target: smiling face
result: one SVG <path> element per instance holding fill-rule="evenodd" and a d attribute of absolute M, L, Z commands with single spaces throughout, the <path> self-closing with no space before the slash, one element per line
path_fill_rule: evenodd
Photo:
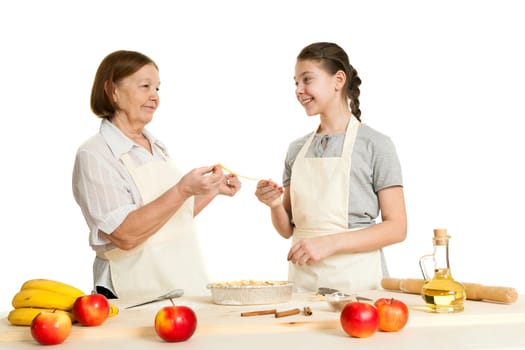
<path fill-rule="evenodd" d="M 158 92 L 160 81 L 158 71 L 153 64 L 146 64 L 135 73 L 123 79 L 116 84 L 113 93 L 113 99 L 119 107 L 114 116 L 121 120 L 125 119 L 127 123 L 135 128 L 142 128 L 151 121 L 154 113 L 160 102 Z"/>
<path fill-rule="evenodd" d="M 340 105 L 342 100 L 340 91 L 341 85 L 341 80 L 337 73 L 333 75 L 324 70 L 317 61 L 309 60 L 298 60 L 295 67 L 295 74 L 294 78 L 296 85 L 296 96 L 298 100 L 305 109 L 306 113 L 310 116 L 320 114 L 324 114 L 335 107 Z"/>

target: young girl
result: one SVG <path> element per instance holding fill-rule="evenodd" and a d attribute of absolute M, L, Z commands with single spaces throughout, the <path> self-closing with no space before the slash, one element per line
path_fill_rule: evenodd
<path fill-rule="evenodd" d="M 255 194 L 260 201 L 270 207 L 273 226 L 283 238 L 292 238 L 292 246 L 288 253 L 289 269 L 289 279 L 294 282 L 297 291 L 316 291 L 320 287 L 329 287 L 345 291 L 379 288 L 382 277 L 388 275 L 381 248 L 405 240 L 407 228 L 401 169 L 394 145 L 390 138 L 362 123 L 359 99 L 361 81 L 343 49 L 334 43 L 318 42 L 305 47 L 298 55 L 295 70 L 296 97 L 308 116 L 320 115 L 320 123 L 317 130 L 292 142 L 286 156 L 282 187 L 270 180 L 259 180 Z M 380 223 L 375 222 L 380 213 L 381 217 Z"/>

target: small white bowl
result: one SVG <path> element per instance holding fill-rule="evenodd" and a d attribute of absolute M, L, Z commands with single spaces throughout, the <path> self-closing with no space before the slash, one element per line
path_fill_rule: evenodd
<path fill-rule="evenodd" d="M 326 299 L 331 310 L 334 311 L 341 311 L 348 303 L 357 301 L 357 298 L 355 294 L 349 294 L 341 292 L 337 292 L 330 294 L 326 295 Z"/>

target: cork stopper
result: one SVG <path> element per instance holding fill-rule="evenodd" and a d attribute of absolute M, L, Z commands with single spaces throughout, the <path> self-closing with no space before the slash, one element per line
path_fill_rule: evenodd
<path fill-rule="evenodd" d="M 447 234 L 447 229 L 434 229 L 434 241 L 436 245 L 445 245 L 448 243 L 448 239 L 450 238 Z"/>

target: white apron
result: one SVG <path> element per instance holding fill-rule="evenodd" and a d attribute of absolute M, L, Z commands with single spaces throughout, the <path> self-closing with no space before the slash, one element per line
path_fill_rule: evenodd
<path fill-rule="evenodd" d="M 196 295 L 206 294 L 207 277 L 201 256 L 193 218 L 194 200 L 191 196 L 159 231 L 149 238 L 141 245 L 131 250 L 127 251 L 116 248 L 106 252 L 97 253 L 99 257 L 109 260 L 112 284 L 119 299 L 156 297 L 173 289 L 180 288 L 184 290 L 185 294 Z M 182 175 L 172 160 L 166 157 L 163 161 L 154 161 L 138 167 L 134 163 L 127 153 L 120 158 L 131 175 L 142 197 L 144 205 L 151 202 L 178 182 Z"/>
<path fill-rule="evenodd" d="M 299 152 L 293 166 L 290 189 L 292 214 L 295 226 L 293 234 L 292 245 L 305 238 L 325 235 L 348 230 L 349 196 L 351 192 L 349 184 L 352 152 L 359 126 L 358 120 L 352 116 L 347 129 L 341 157 L 315 158 L 305 158 L 306 153 L 315 135 L 315 131 L 310 137 Z M 309 291 L 317 291 L 319 287 L 334 288 L 343 291 L 374 289 L 379 288 L 382 275 L 381 258 L 380 249 L 370 252 L 349 254 L 337 254 L 326 258 L 312 265 L 301 266 L 290 262 L 289 269 L 289 279 L 294 282 L 295 289 L 300 292 Z"/>

